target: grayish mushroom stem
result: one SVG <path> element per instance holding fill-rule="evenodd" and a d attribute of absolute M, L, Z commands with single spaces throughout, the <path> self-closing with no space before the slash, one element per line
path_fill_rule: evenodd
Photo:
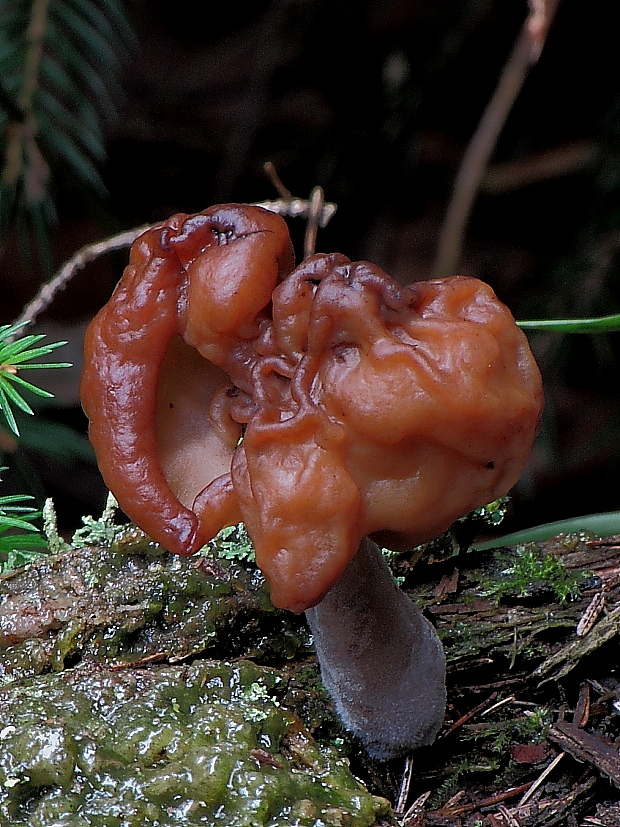
<path fill-rule="evenodd" d="M 306 617 L 313 635 L 323 681 L 346 728 L 360 738 L 369 754 L 377 760 L 388 760 L 408 753 L 433 742 L 443 722 L 446 701 L 445 680 L 445 659 L 442 646 L 432 624 L 425 619 L 415 605 L 397 586 L 378 546 L 368 538 L 364 538 L 356 555 L 349 563 L 341 579 L 318 605 L 306 611 Z"/>

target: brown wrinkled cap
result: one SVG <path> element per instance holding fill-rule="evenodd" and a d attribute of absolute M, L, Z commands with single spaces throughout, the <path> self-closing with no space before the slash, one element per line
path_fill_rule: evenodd
<path fill-rule="evenodd" d="M 90 434 L 104 478 L 126 513 L 154 539 L 175 553 L 193 553 L 222 527 L 244 519 L 275 605 L 298 613 L 317 603 L 336 582 L 366 534 L 397 549 L 432 539 L 463 514 L 504 494 L 518 479 L 536 434 L 542 403 L 541 378 L 523 333 L 487 284 L 460 276 L 401 287 L 378 268 L 366 262 L 353 263 L 340 254 L 312 256 L 293 270 L 291 243 L 283 220 L 255 206 L 223 205 L 194 216 L 176 216 L 135 241 L 129 265 L 113 297 L 92 322 L 86 338 L 82 398 L 90 423 Z"/>

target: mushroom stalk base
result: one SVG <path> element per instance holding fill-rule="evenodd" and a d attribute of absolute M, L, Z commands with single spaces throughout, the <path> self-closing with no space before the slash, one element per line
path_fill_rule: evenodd
<path fill-rule="evenodd" d="M 369 538 L 364 538 L 357 553 L 348 565 L 341 579 L 317 606 L 305 612 L 312 633 L 324 683 L 346 728 L 360 738 L 369 754 L 377 760 L 388 760 L 408 753 L 433 742 L 443 722 L 446 701 L 445 680 L 445 659 L 442 646 L 433 626 L 422 615 L 415 605 L 397 586 L 379 548 Z"/>

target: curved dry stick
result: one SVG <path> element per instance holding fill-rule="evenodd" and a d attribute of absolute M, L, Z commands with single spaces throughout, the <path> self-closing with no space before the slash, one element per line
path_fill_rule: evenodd
<path fill-rule="evenodd" d="M 79 249 L 71 258 L 67 260 L 53 277 L 41 287 L 34 297 L 24 308 L 15 322 L 24 326 L 33 324 L 39 315 L 50 306 L 59 292 L 63 290 L 76 274 L 94 260 L 104 254 L 130 246 L 141 235 L 154 225 L 143 225 L 123 232 L 102 241 L 86 245 Z"/>
<path fill-rule="evenodd" d="M 310 197 L 310 207 L 309 214 L 304 241 L 304 260 L 315 253 L 317 234 L 321 215 L 323 211 L 324 199 L 324 194 L 322 188 L 317 186 L 313 190 Z"/>
<path fill-rule="evenodd" d="M 35 323 L 39 315 L 49 308 L 59 293 L 64 290 L 72 279 L 92 261 L 108 253 L 131 246 L 137 238 L 148 230 L 159 225 L 145 224 L 122 232 L 103 240 L 85 245 L 72 255 L 49 280 L 41 286 L 35 295 L 24 308 L 14 324 L 23 325 L 20 329 L 22 334 L 26 328 Z M 251 203 L 247 205 L 261 208 L 284 217 L 309 219 L 311 212 L 311 200 L 294 198 L 290 197 Z M 320 211 L 318 225 L 324 229 L 336 212 L 336 204 L 324 202 Z"/>
<path fill-rule="evenodd" d="M 481 183 L 490 158 L 507 118 L 524 83 L 529 69 L 536 61 L 544 44 L 548 29 L 560 0 L 539 0 L 531 4 L 531 11 L 516 41 L 511 54 L 503 69 L 497 86 L 469 143 L 458 171 L 449 205 L 440 231 L 438 247 L 433 273 L 434 278 L 446 277 L 457 271 L 467 225 L 476 195 Z M 540 23 L 541 3 L 544 7 L 544 25 Z"/>

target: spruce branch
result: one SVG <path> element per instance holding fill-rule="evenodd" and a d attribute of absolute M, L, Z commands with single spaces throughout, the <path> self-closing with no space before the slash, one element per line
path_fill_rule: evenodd
<path fill-rule="evenodd" d="M 31 504 L 33 499 L 30 495 L 12 494 L 0 496 L 0 569 L 3 570 L 23 565 L 42 552 L 45 545 L 37 527 L 31 522 L 40 516 L 40 512 L 34 509 Z M 2 467 L 0 472 L 6 469 Z"/>
<path fill-rule="evenodd" d="M 53 184 L 62 176 L 74 178 L 94 194 L 103 197 L 105 188 L 98 168 L 105 155 L 104 126 L 106 120 L 115 115 L 115 101 L 119 97 L 120 74 L 125 56 L 133 42 L 132 30 L 125 16 L 121 0 L 90 0 L 86 3 L 75 0 L 0 0 L 0 199 L 0 250 L 9 231 L 15 227 L 22 247 L 26 250 L 34 244 L 45 270 L 50 270 L 49 231 L 55 219 Z"/>
<path fill-rule="evenodd" d="M 54 362 L 52 363 L 32 362 L 32 360 L 48 355 L 57 348 L 63 346 L 67 342 L 59 342 L 36 346 L 40 340 L 45 337 L 41 334 L 33 334 L 14 339 L 15 336 L 25 323 L 0 326 L 0 410 L 10 429 L 18 437 L 19 431 L 13 410 L 16 408 L 28 414 L 34 413 L 22 395 L 24 391 L 43 397 L 52 397 L 50 393 L 21 378 L 17 372 L 30 368 L 47 368 L 70 367 L 69 363 Z"/>

